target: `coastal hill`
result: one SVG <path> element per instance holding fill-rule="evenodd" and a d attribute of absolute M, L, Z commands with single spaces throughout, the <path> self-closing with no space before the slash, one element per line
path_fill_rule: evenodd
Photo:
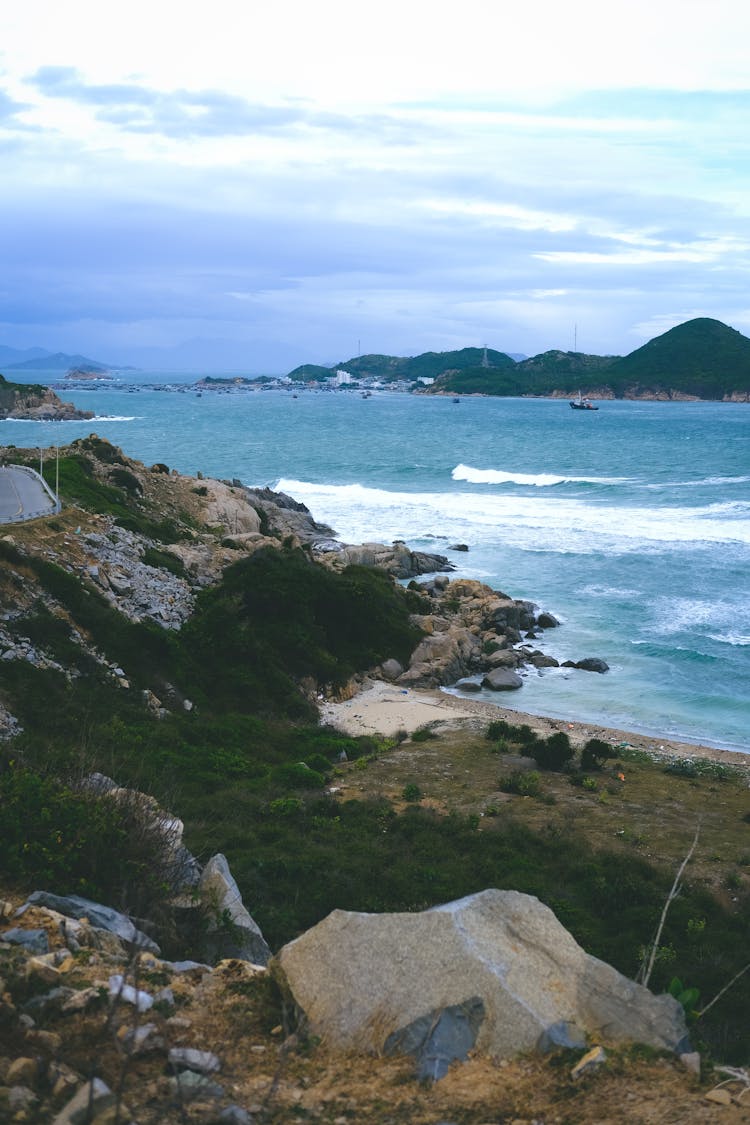
<path fill-rule="evenodd" d="M 466 369 L 491 368 L 496 371 L 514 368 L 515 361 L 506 354 L 490 349 L 466 348 L 458 351 L 444 352 L 429 352 L 413 357 L 398 357 L 376 354 L 353 357 L 336 365 L 331 369 L 317 365 L 303 365 L 288 374 L 290 379 L 297 381 L 309 381 L 330 378 L 333 371 L 342 370 L 357 378 L 378 380 L 387 383 L 402 381 L 415 382 L 423 378 L 436 379 L 448 370 L 459 371 Z"/>
<path fill-rule="evenodd" d="M 123 1088 L 133 1121 L 185 1121 L 188 1116 L 167 1075 L 167 1049 L 193 1047 L 218 1053 L 223 1069 L 210 1080 L 236 1094 L 258 1122 L 287 1123 L 303 1108 L 307 1120 L 424 1121 L 555 1120 L 561 1108 L 576 1122 L 708 1119 L 705 1096 L 719 1080 L 710 1062 L 747 1065 L 750 974 L 744 973 L 750 904 L 747 839 L 747 772 L 710 760 L 655 758 L 634 744 L 577 738 L 568 725 L 477 715 L 456 726 L 446 706 L 434 724 L 392 737 L 356 736 L 319 722 L 324 696 L 358 708 L 352 692 L 369 675 L 402 700 L 414 690 L 387 677 L 441 667 L 448 683 L 463 652 L 501 670 L 535 656 L 554 620 L 479 583 L 438 574 L 404 588 L 386 569 L 406 547 L 334 549 L 331 532 L 288 496 L 139 463 L 94 434 L 59 450 L 60 514 L 5 527 L 0 534 L 0 909 L 0 1116 L 21 1097 L 40 1100 L 38 1120 L 50 1120 L 91 1074 Z M 672 993 L 687 1008 L 693 1045 L 705 1056 L 703 1079 L 648 1048 L 615 1047 L 603 1069 L 578 1084 L 568 1077 L 585 1046 L 497 1064 L 475 1057 L 430 1089 L 416 1082 L 409 1059 L 338 1057 L 298 1026 L 271 981 L 233 960 L 201 966 L 204 930 L 184 931 L 191 896 L 176 899 L 152 830 L 135 832 L 124 790 L 140 790 L 139 809 L 168 809 L 193 857 L 226 856 L 243 899 L 274 953 L 334 910 L 409 914 L 494 887 L 536 896 L 586 951 L 634 979 L 701 817 L 701 842 L 665 921 L 649 988 Z M 130 913 L 159 942 L 165 962 L 83 939 L 83 931 L 41 912 L 15 913 L 34 891 L 79 895 Z M 124 972 L 155 1001 L 143 1018 L 111 1006 Z M 51 950 L 25 958 L 7 938 L 9 928 L 47 932 Z M 3 460 L 38 465 L 38 450 L 3 449 Z M 130 1032 L 150 1042 L 143 1056 L 127 1053 Z M 729 1103 L 721 1118 L 734 1125 L 742 1109 Z M 215 1106 L 226 1096 L 198 1089 Z M 216 906 L 227 939 L 235 931 Z M 397 963 L 400 947 L 377 954 Z"/>
<path fill-rule="evenodd" d="M 517 361 L 507 354 L 490 349 L 470 348 L 442 353 L 430 352 L 410 358 L 379 355 L 357 356 L 328 368 L 308 364 L 289 373 L 292 380 L 321 381 L 330 378 L 335 370 L 343 370 L 357 378 L 408 382 L 421 394 L 482 394 L 504 396 L 568 397 L 581 392 L 589 397 L 661 400 L 687 400 L 750 401 L 750 339 L 713 318 L 696 318 L 672 329 L 624 357 L 593 355 L 555 350 Z M 433 379 L 432 385 L 418 385 L 419 379 Z"/>
<path fill-rule="evenodd" d="M 70 403 L 62 402 L 54 392 L 45 386 L 37 384 L 21 384 L 10 382 L 0 375 L 0 419 L 4 418 L 42 420 L 85 420 L 94 417 L 93 412 L 80 410 Z"/>

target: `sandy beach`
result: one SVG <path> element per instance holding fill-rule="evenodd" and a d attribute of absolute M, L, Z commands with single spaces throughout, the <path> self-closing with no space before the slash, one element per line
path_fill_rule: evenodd
<path fill-rule="evenodd" d="M 483 730 L 492 720 L 503 719 L 515 725 L 526 724 L 544 737 L 559 731 L 567 732 L 574 746 L 582 746 L 589 738 L 599 738 L 617 745 L 624 743 L 631 747 L 665 758 L 702 758 L 750 769 L 750 755 L 718 748 L 645 735 L 597 725 L 532 715 L 482 701 L 456 697 L 443 691 L 406 689 L 381 681 L 367 680 L 358 694 L 343 702 L 324 701 L 320 706 L 321 722 L 353 735 L 376 735 L 391 737 L 401 730 L 410 734 L 424 725 L 433 723 L 455 728 L 465 727 L 471 731 Z"/>

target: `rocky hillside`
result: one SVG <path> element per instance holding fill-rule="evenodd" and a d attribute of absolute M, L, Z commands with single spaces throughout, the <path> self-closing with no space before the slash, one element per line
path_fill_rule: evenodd
<path fill-rule="evenodd" d="M 449 559 L 412 553 L 403 543 L 344 545 L 290 497 L 138 463 L 92 434 L 60 451 L 61 514 L 2 529 L 0 550 L 0 1114 L 19 1121 L 227 1121 L 414 1122 L 707 1120 L 714 1109 L 707 1097 L 724 1076 L 710 1061 L 742 1067 L 748 1056 L 746 975 L 724 988 L 744 965 L 750 896 L 746 862 L 746 779 L 734 770 L 675 763 L 669 776 L 645 755 L 595 739 L 575 746 L 560 725 L 549 737 L 505 721 L 457 729 L 450 724 L 391 739 L 351 737 L 317 722 L 322 697 L 348 698 L 364 674 L 382 677 L 399 692 L 457 681 L 511 692 L 546 662 L 544 634 L 558 625 L 551 614 L 475 582 L 449 579 Z M 427 935 L 409 936 L 412 918 L 435 931 L 433 907 L 500 886 L 532 926 L 510 945 L 538 950 L 543 929 L 572 966 L 607 961 L 619 1012 L 630 1008 L 642 962 L 699 809 L 703 813 L 706 854 L 670 909 L 649 985 L 680 1020 L 686 1017 L 701 1058 L 681 1061 L 683 1031 L 633 1048 L 602 1032 L 601 995 L 574 1012 L 571 997 L 585 994 L 580 976 L 527 996 L 517 1007 L 555 1028 L 550 1055 L 515 1057 L 463 1032 L 489 1025 L 492 997 L 469 960 L 457 995 L 431 997 L 427 1029 L 405 1009 L 388 1030 L 417 1037 L 422 1057 L 448 1058 L 447 1071 L 435 1086 L 420 1085 L 413 1051 L 352 1061 L 339 1054 L 307 994 L 318 973 L 276 971 L 302 934 L 313 933 L 311 961 L 336 980 L 338 942 L 316 928 L 332 910 L 406 919 L 378 959 L 366 934 L 347 960 L 363 999 L 403 999 L 406 991 L 364 976 L 381 968 L 404 973 L 406 945 L 427 951 Z M 448 970 L 436 953 L 418 960 L 440 991 Z M 740 1120 L 743 1078 L 733 1078 L 724 1120 Z M 459 1028 L 460 1055 L 444 1054 L 443 1027 Z M 607 672 L 598 655 L 581 654 L 581 673 Z M 463 931 L 486 926 L 457 907 Z M 13 449 L 4 457 L 36 463 L 37 452 Z M 427 581 L 395 584 L 430 571 Z M 556 1015 L 554 995 L 569 997 Z"/>
<path fill-rule="evenodd" d="M 85 420 L 93 417 L 93 412 L 79 410 L 69 403 L 62 402 L 56 394 L 48 388 L 41 385 L 11 383 L 0 374 L 0 418 L 26 419 L 43 421 L 54 420 Z"/>

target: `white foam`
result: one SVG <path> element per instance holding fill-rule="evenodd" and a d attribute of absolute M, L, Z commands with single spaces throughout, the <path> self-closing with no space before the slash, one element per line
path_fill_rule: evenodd
<path fill-rule="evenodd" d="M 693 549 L 702 543 L 722 543 L 742 551 L 750 544 L 750 511 L 745 518 L 730 518 L 722 505 L 699 508 L 621 506 L 587 502 L 580 498 L 455 491 L 406 493 L 366 487 L 359 484 L 337 485 L 282 479 L 274 487 L 306 503 L 318 520 L 331 524 L 343 539 L 352 542 L 389 539 L 423 540 L 438 534 L 477 546 L 507 543 L 521 550 L 608 554 Z"/>
<path fill-rule="evenodd" d="M 721 635 L 719 634 L 706 634 L 709 638 L 718 642 L 741 647 L 750 646 L 750 635 L 732 634 Z"/>
<path fill-rule="evenodd" d="M 662 489 L 695 488 L 705 486 L 719 486 L 748 483 L 750 482 L 750 476 L 743 476 L 729 477 L 715 476 L 696 480 L 674 481 L 650 482 L 642 486 L 649 489 Z"/>
<path fill-rule="evenodd" d="M 128 422 L 136 420 L 137 416 L 118 416 L 96 415 L 92 418 L 78 419 L 23 419 L 11 418 L 3 419 L 3 421 L 19 424 L 45 424 L 51 422 L 57 423 L 62 422 L 76 424 L 90 424 L 93 422 Z"/>
<path fill-rule="evenodd" d="M 459 463 L 452 471 L 452 479 L 472 483 L 501 484 L 513 484 L 537 487 L 548 487 L 566 483 L 610 484 L 626 483 L 630 478 L 611 478 L 576 476 L 544 473 L 536 474 L 528 474 L 491 469 L 481 469 Z"/>

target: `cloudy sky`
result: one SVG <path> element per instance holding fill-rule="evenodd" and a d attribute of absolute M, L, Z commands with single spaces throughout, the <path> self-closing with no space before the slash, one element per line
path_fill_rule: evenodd
<path fill-rule="evenodd" d="M 715 317 L 750 336 L 750 6 L 743 0 L 388 0 L 366 5 L 353 0 L 130 0 L 126 6 L 79 0 L 25 0 L 0 14 L 0 228 L 2 232 L 0 344 L 79 352 L 110 362 L 169 367 L 286 371 L 301 361 L 332 363 L 366 351 L 402 354 L 484 345 L 526 355 L 557 348 L 621 355 L 695 315 Z"/>

